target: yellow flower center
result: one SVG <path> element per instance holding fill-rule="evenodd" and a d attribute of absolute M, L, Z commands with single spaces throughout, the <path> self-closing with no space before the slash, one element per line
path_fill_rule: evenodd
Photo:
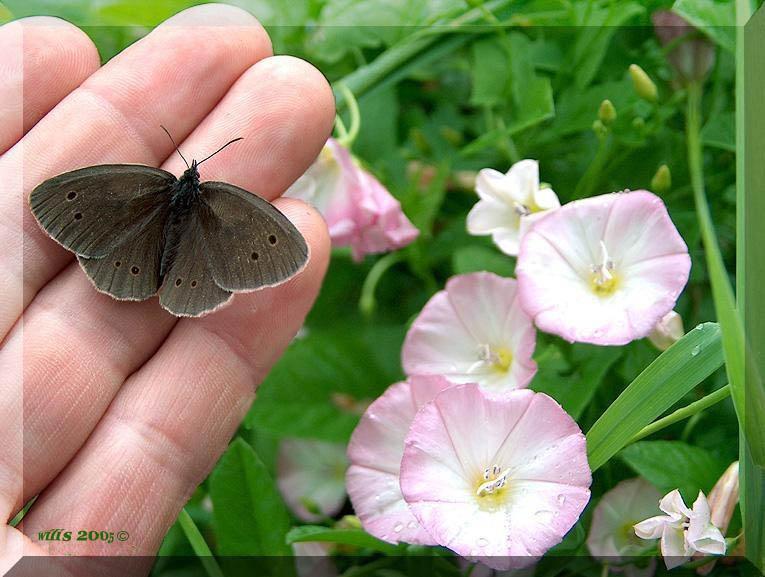
<path fill-rule="evenodd" d="M 493 347 L 487 344 L 483 344 L 479 350 L 479 363 L 490 365 L 493 370 L 499 373 L 507 373 L 512 365 L 513 357 L 512 351 L 506 347 L 502 346 L 497 347 Z"/>
<path fill-rule="evenodd" d="M 487 510 L 495 510 L 499 505 L 503 504 L 507 496 L 507 487 L 508 483 L 509 469 L 502 470 L 498 465 L 485 468 L 482 475 L 476 481 L 476 487 L 475 494 L 481 508 Z"/>
<path fill-rule="evenodd" d="M 600 243 L 601 249 L 601 262 L 598 264 L 592 264 L 589 279 L 591 290 L 597 295 L 603 297 L 613 294 L 618 288 L 620 284 L 620 279 L 618 273 L 616 272 L 614 263 L 610 258 L 605 244 L 601 239 Z"/>

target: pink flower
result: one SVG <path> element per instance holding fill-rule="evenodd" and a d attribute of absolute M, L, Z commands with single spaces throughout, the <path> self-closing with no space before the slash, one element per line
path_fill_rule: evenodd
<path fill-rule="evenodd" d="M 366 254 L 383 252 L 400 248 L 409 244 L 418 236 L 419 232 L 404 215 L 400 204 L 373 175 L 358 166 L 347 149 L 342 146 L 334 139 L 330 138 L 315 162 L 286 192 L 285 196 L 301 199 L 314 205 L 326 219 L 333 245 L 337 247 L 351 246 L 355 260 L 361 260 Z"/>
<path fill-rule="evenodd" d="M 686 245 L 673 224 L 661 199 L 647 191 L 608 194 L 572 202 L 540 218 L 524 236 L 516 268 L 521 304 L 540 329 L 560 336 L 572 342 L 577 341 L 605 345 L 621 345 L 648 335 L 664 315 L 671 311 L 688 279 L 691 263 Z"/>
<path fill-rule="evenodd" d="M 490 390 L 502 391 L 526 387 L 536 371 L 536 363 L 532 360 L 536 339 L 536 333 L 531 320 L 520 307 L 515 279 L 501 277 L 491 273 L 481 272 L 452 277 L 447 283 L 445 290 L 436 293 L 425 306 L 410 328 L 402 350 L 402 360 L 405 372 L 409 375 L 424 374 L 441 374 L 456 383 L 476 382 Z"/>
<path fill-rule="evenodd" d="M 437 394 L 453 384 L 442 377 L 412 377 L 407 381 L 391 385 L 385 393 L 370 405 L 353 434 L 348 447 L 348 458 L 351 464 L 347 472 L 346 481 L 348 492 L 355 511 L 366 532 L 391 543 L 404 542 L 413 544 L 430 545 L 436 544 L 411 513 L 402 496 L 399 486 L 399 468 L 404 447 L 404 439 L 417 410 Z"/>
<path fill-rule="evenodd" d="M 476 383 L 449 387 L 422 407 L 415 417 L 406 440 L 400 475 L 401 491 L 413 514 L 436 542 L 471 560 L 479 560 L 490 567 L 500 570 L 528 566 L 560 541 L 576 522 L 589 499 L 591 475 L 586 455 L 586 441 L 578 426 L 551 397 L 528 390 L 511 391 L 501 396 L 486 394 Z"/>
<path fill-rule="evenodd" d="M 332 517 L 340 511 L 346 500 L 344 480 L 347 463 L 343 444 L 301 439 L 284 439 L 279 446 L 277 466 L 277 484 L 286 503 L 297 517 L 305 521 L 317 521 L 323 517 Z"/>
<path fill-rule="evenodd" d="M 643 569 L 628 563 L 632 557 L 645 554 L 647 544 L 639 539 L 635 534 L 633 527 L 637 522 L 659 512 L 657 504 L 662 495 L 655 487 L 640 477 L 620 482 L 612 489 L 603 495 L 593 512 L 592 521 L 586 544 L 591 555 L 609 566 L 612 572 L 626 572 L 628 577 L 649 576 L 655 572 L 655 559 Z"/>
<path fill-rule="evenodd" d="M 484 235 L 491 234 L 494 242 L 504 253 L 514 256 L 518 254 L 521 236 L 526 231 L 522 224 L 532 216 L 561 206 L 557 196 L 551 188 L 540 188 L 538 161 L 526 159 L 516 163 L 504 174 L 489 168 L 480 170 L 476 180 L 476 191 L 480 198 L 479 202 L 472 208 L 467 218 L 467 228 L 472 235 Z"/>
<path fill-rule="evenodd" d="M 666 515 L 654 516 L 635 525 L 634 529 L 637 536 L 643 539 L 661 539 L 660 547 L 667 569 L 672 569 L 689 561 L 694 553 L 701 553 L 709 555 L 723 555 L 726 550 L 725 540 L 721 532 L 711 521 L 711 515 L 708 502 L 704 494 L 700 491 L 691 511 L 685 504 L 677 488 L 661 499 L 659 507 Z"/>

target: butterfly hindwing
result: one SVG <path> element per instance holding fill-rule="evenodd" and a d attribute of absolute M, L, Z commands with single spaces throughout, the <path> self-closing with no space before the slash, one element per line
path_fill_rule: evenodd
<path fill-rule="evenodd" d="M 208 260 L 216 283 L 227 291 L 245 291 L 278 284 L 292 277 L 304 267 L 308 259 L 308 247 L 302 235 L 282 213 L 267 201 L 241 188 L 223 182 L 204 182 L 200 185 L 201 201 L 209 210 L 202 222 Z"/>
<path fill-rule="evenodd" d="M 45 181 L 33 190 L 30 196 L 30 206 L 35 217 L 44 230 L 55 240 L 78 255 L 91 258 L 104 257 L 143 227 L 164 206 L 169 205 L 173 185 L 178 180 L 171 173 L 152 167 L 137 165 L 100 165 L 68 172 Z"/>
<path fill-rule="evenodd" d="M 171 265 L 166 272 L 162 286 L 159 292 L 161 305 L 176 316 L 199 316 L 216 308 L 227 301 L 231 297 L 232 293 L 219 287 L 214 280 L 211 266 L 208 261 L 206 243 L 203 232 L 203 221 L 211 218 L 208 208 L 202 203 L 197 203 L 189 212 L 186 218 L 183 230 L 178 239 Z"/>
<path fill-rule="evenodd" d="M 99 290 L 121 300 L 144 300 L 156 294 L 160 285 L 160 263 L 163 247 L 163 228 L 169 213 L 169 205 L 162 205 L 155 210 L 154 215 L 144 223 L 142 227 L 126 238 L 103 258 L 88 258 L 80 256 L 78 258 L 84 270 Z"/>

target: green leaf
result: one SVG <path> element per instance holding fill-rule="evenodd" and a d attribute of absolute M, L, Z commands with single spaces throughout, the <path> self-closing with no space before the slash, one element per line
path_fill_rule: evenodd
<path fill-rule="evenodd" d="M 609 48 L 613 37 L 620 27 L 634 17 L 643 13 L 646 9 L 639 4 L 632 2 L 610 3 L 609 8 L 591 9 L 591 3 L 580 2 L 575 4 L 575 8 L 580 14 L 579 18 L 582 23 L 582 27 L 577 36 L 577 40 L 573 48 L 573 70 L 575 74 L 576 86 L 580 89 L 587 87 L 592 81 L 597 73 Z M 583 20 L 587 14 L 587 21 Z"/>
<path fill-rule="evenodd" d="M 485 271 L 492 272 L 501 276 L 510 277 L 514 276 L 515 259 L 500 253 L 488 247 L 477 245 L 469 245 L 458 249 L 453 256 L 452 263 L 452 267 L 455 274 L 465 274 L 475 272 Z"/>
<path fill-rule="evenodd" d="M 641 373 L 619 396 L 595 423 L 587 434 L 588 455 L 591 469 L 595 471 L 626 445 L 635 434 L 670 408 L 686 394 L 723 364 L 723 356 L 719 326 L 714 323 L 706 323 L 698 326 L 664 352 Z"/>
<path fill-rule="evenodd" d="M 671 10 L 678 14 L 694 26 L 702 31 L 723 48 L 735 54 L 736 28 L 735 2 L 731 0 L 720 1 L 710 0 L 676 0 Z"/>
<path fill-rule="evenodd" d="M 507 98 L 509 62 L 507 52 L 498 40 L 494 36 L 474 42 L 471 47 L 471 54 L 472 64 L 471 68 L 472 84 L 471 103 L 476 106 L 494 106 L 504 102 Z"/>
<path fill-rule="evenodd" d="M 294 527 L 287 535 L 286 540 L 288 544 L 300 542 L 328 542 L 368 549 L 390 555 L 401 554 L 401 548 L 374 537 L 360 529 L 334 529 L 321 526 L 309 526 Z"/>
<path fill-rule="evenodd" d="M 695 499 L 700 489 L 707 495 L 727 466 L 707 450 L 678 441 L 660 441 L 641 441 L 628 446 L 620 453 L 620 457 L 636 472 L 665 493 L 678 488 L 688 505 Z"/>
<path fill-rule="evenodd" d="M 358 324 L 339 326 L 332 329 L 308 329 L 308 335 L 294 342 L 277 363 L 259 389 L 257 397 L 245 421 L 246 426 L 254 426 L 280 437 L 288 436 L 340 442 L 348 440 L 359 419 L 359 414 L 346 408 L 336 401 L 338 393 L 349 396 L 356 401 L 370 400 L 376 397 L 389 385 L 402 377 L 399 371 L 399 354 L 405 330 L 402 326 L 380 324 L 370 325 Z"/>
<path fill-rule="evenodd" d="M 735 133 L 735 114 L 732 112 L 724 112 L 714 116 L 706 123 L 701 132 L 702 143 L 707 146 L 718 148 L 732 152 L 736 152 Z"/>
<path fill-rule="evenodd" d="M 537 75 L 532 61 L 528 56 L 532 49 L 532 43 L 526 35 L 514 32 L 509 35 L 510 52 L 513 56 L 510 64 L 511 68 L 511 91 L 515 106 L 511 113 L 508 131 L 518 132 L 554 116 L 554 106 L 552 88 L 549 78 Z"/>
<path fill-rule="evenodd" d="M 285 537 L 290 527 L 290 518 L 276 487 L 266 468 L 250 446 L 242 438 L 237 438 L 231 444 L 217 465 L 210 478 L 210 495 L 212 500 L 219 554 L 229 556 L 291 556 L 291 549 L 286 545 Z"/>
<path fill-rule="evenodd" d="M 623 349 L 615 347 L 601 347 L 583 344 L 576 344 L 571 347 L 571 360 L 565 358 L 558 345 L 550 345 L 537 358 L 539 369 L 530 386 L 534 391 L 546 393 L 555 399 L 575 420 L 579 418 L 591 400 L 609 370 L 621 356 Z"/>

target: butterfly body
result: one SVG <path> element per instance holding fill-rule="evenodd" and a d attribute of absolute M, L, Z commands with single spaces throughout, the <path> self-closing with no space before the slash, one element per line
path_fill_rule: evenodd
<path fill-rule="evenodd" d="M 144 300 L 159 293 L 161 306 L 178 316 L 199 316 L 214 310 L 229 300 L 232 294 L 280 284 L 300 271 L 308 261 L 308 247 L 297 229 L 272 204 L 243 189 L 223 182 L 201 182 L 195 160 L 179 179 L 165 170 L 139 165 L 102 165 L 80 169 L 49 179 L 34 189 L 30 196 L 31 209 L 40 226 L 56 241 L 76 254 L 82 267 L 98 290 L 121 300 Z"/>

